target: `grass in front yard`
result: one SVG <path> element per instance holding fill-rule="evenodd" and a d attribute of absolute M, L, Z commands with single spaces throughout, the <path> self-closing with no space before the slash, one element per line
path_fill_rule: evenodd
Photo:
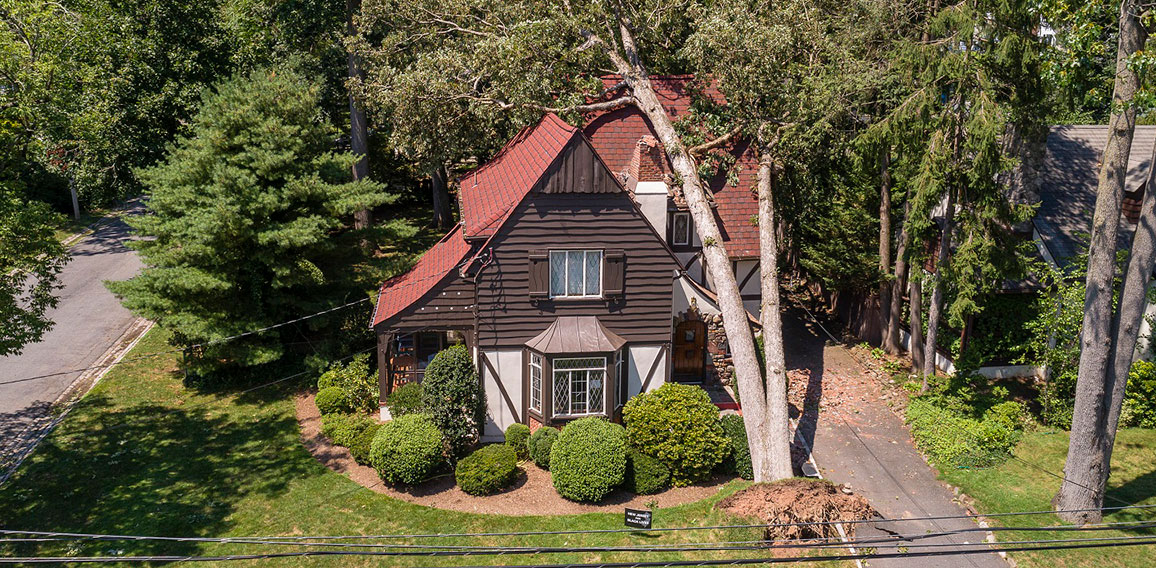
<path fill-rule="evenodd" d="M 1011 460 L 997 467 L 986 469 L 959 469 L 943 472 L 943 478 L 976 499 L 978 510 L 986 513 L 1049 510 L 1051 500 L 1059 488 L 1060 480 L 1031 465 L 1062 475 L 1069 439 L 1066 432 L 1035 432 L 1026 434 L 1014 453 L 1021 461 Z M 1126 429 L 1118 434 L 1112 461 L 1112 470 L 1106 507 L 1131 504 L 1144 505 L 1156 504 L 1156 430 Z M 1094 567 L 1098 568 L 1156 566 L 1156 545 L 1094 549 L 1011 553 L 1019 567 L 1058 568 Z M 997 538 L 1001 541 L 1156 535 L 1156 530 L 1141 530 L 1070 532 L 997 532 Z M 1066 524 L 1055 515 L 1001 517 L 995 521 L 1004 526 L 1022 526 L 1039 527 Z M 1130 522 L 1156 519 L 1156 508 L 1118 511 L 1105 516 L 1104 522 Z"/>
<path fill-rule="evenodd" d="M 130 361 L 113 369 L 0 491 L 0 528 L 114 534 L 185 536 L 344 535 L 525 531 L 622 528 L 622 513 L 542 517 L 508 517 L 451 512 L 422 507 L 371 492 L 320 465 L 301 445 L 290 394 L 304 383 L 287 383 L 242 394 L 243 387 L 219 392 L 196 391 L 183 387 L 172 355 Z M 1 555 L 129 555 L 152 554 L 206 555 L 271 552 L 289 547 L 175 542 L 63 542 L 0 544 Z M 631 533 L 437 540 L 437 544 L 482 545 L 613 546 L 759 539 L 758 530 L 746 529 L 641 534 Z M 334 557 L 269 561 L 285 565 L 431 565 L 619 561 L 639 558 L 641 553 L 578 553 L 557 555 L 444 557 Z M 723 524 L 732 521 L 713 509 L 715 501 L 747 485 L 742 481 L 729 483 L 714 499 L 656 511 L 655 527 Z M 687 553 L 648 553 L 641 559 L 656 560 L 763 556 L 759 551 L 716 551 Z M 169 349 L 165 332 L 154 328 L 128 358 Z M 392 543 L 419 543 L 415 539 Z"/>

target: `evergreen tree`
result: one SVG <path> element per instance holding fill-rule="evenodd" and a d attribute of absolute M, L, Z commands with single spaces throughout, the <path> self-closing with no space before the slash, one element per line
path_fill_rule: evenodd
<path fill-rule="evenodd" d="M 347 229 L 354 212 L 393 201 L 380 185 L 365 180 L 349 181 L 354 155 L 334 153 L 335 133 L 318 111 L 319 87 L 291 70 L 269 69 L 228 80 L 206 95 L 187 135 L 176 141 L 160 164 L 139 173 L 149 189 L 148 214 L 132 222 L 141 240 L 134 243 L 147 267 L 132 280 L 108 285 L 132 311 L 173 330 L 176 344 L 204 346 L 198 360 L 205 369 L 227 364 L 254 365 L 274 360 L 282 354 L 281 335 L 300 331 L 292 326 L 213 346 L 214 340 L 305 315 L 357 297 L 348 261 L 362 235 Z"/>

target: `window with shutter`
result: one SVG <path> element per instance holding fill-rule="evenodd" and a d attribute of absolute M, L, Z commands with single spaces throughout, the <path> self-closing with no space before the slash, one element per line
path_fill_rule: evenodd
<path fill-rule="evenodd" d="M 624 267 L 625 255 L 623 250 L 619 249 L 611 249 L 605 251 L 604 286 L 604 294 L 609 297 L 612 296 L 624 296 Z"/>
<path fill-rule="evenodd" d="M 542 298 L 549 297 L 549 282 L 550 278 L 549 255 L 548 251 L 544 250 L 532 250 L 529 256 L 529 295 L 533 298 Z"/>

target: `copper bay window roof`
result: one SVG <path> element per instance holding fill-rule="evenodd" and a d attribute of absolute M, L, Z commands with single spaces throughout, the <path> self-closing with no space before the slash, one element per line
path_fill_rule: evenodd
<path fill-rule="evenodd" d="M 625 339 L 607 328 L 594 316 L 559 316 L 548 328 L 524 344 L 529 348 L 543 354 L 566 353 L 603 353 L 617 351 L 626 343 Z"/>

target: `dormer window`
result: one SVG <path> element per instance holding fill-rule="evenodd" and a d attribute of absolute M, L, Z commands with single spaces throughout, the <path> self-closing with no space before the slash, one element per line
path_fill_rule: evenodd
<path fill-rule="evenodd" d="M 603 252 L 599 250 L 550 250 L 549 254 L 550 272 L 550 296 L 554 298 L 594 298 L 602 296 L 602 268 Z"/>
<path fill-rule="evenodd" d="M 672 240 L 672 245 L 681 245 L 685 246 L 690 244 L 690 220 L 689 213 L 683 212 L 678 212 L 673 215 Z"/>

